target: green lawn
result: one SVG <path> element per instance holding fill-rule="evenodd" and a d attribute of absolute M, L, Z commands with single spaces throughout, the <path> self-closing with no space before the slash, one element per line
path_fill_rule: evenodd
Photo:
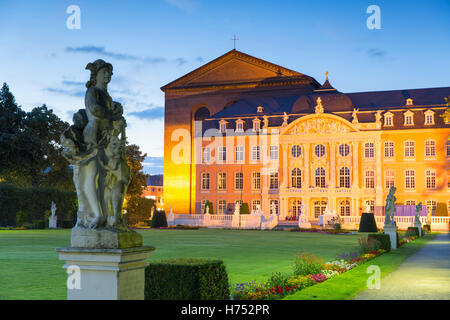
<path fill-rule="evenodd" d="M 248 231 L 201 229 L 199 230 L 138 230 L 144 236 L 144 244 L 156 247 L 150 260 L 157 260 L 181 257 L 196 257 L 219 258 L 225 262 L 230 279 L 232 283 L 267 279 L 273 271 L 291 272 L 294 252 L 303 248 L 310 252 L 321 255 L 324 259 L 329 260 L 339 253 L 351 251 L 357 249 L 359 235 L 333 235 L 313 233 L 304 233 L 281 231 Z M 67 276 L 62 268 L 63 261 L 59 261 L 54 248 L 70 246 L 70 230 L 32 230 L 12 231 L 0 231 L 0 299 L 65 299 L 66 293 L 65 281 Z"/>
<path fill-rule="evenodd" d="M 412 242 L 405 244 L 397 249 L 382 255 L 336 277 L 319 284 L 304 289 L 292 295 L 285 297 L 284 300 L 341 300 L 353 298 L 357 293 L 367 289 L 367 279 L 371 274 L 366 273 L 369 265 L 376 265 L 380 267 L 381 277 L 383 277 L 389 273 L 397 269 L 400 264 L 408 257 L 416 252 L 435 236 L 435 234 L 428 234 L 423 237 L 419 238 Z"/>

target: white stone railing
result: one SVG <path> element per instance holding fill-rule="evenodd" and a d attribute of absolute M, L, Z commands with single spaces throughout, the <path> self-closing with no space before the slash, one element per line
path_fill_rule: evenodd
<path fill-rule="evenodd" d="M 431 217 L 431 231 L 450 231 L 450 217 Z M 341 227 L 345 229 L 358 229 L 360 221 L 360 216 L 341 216 Z M 412 227 L 414 224 L 414 216 L 395 216 L 394 220 L 400 230 L 405 230 L 409 227 Z M 385 216 L 375 216 L 375 220 L 378 228 L 383 228 L 384 224 Z M 427 217 L 422 216 L 420 219 L 422 225 L 426 224 Z"/>

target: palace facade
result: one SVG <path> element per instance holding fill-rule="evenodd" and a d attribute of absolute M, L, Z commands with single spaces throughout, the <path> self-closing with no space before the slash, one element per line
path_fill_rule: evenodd
<path fill-rule="evenodd" d="M 302 203 L 310 219 L 315 220 L 327 207 L 341 215 L 351 216 L 360 215 L 367 207 L 373 212 L 380 213 L 390 186 L 396 186 L 397 204 L 415 205 L 421 202 L 435 214 L 443 215 L 450 211 L 450 121 L 443 116 L 447 108 L 444 98 L 450 96 L 450 87 L 351 93 L 343 93 L 333 87 L 328 79 L 321 85 L 314 78 L 251 56 L 235 50 L 233 50 L 163 87 L 165 98 L 164 201 L 166 212 L 171 206 L 174 213 L 200 214 L 207 201 L 212 201 L 214 214 L 232 214 L 236 203 L 247 202 L 251 211 L 260 206 L 266 216 L 274 209 L 282 218 L 298 215 Z"/>

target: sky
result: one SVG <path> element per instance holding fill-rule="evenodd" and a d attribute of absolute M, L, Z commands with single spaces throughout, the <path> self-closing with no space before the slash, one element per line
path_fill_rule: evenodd
<path fill-rule="evenodd" d="M 0 83 L 7 82 L 18 103 L 26 110 L 45 104 L 63 120 L 71 122 L 73 113 L 84 107 L 85 82 L 90 78 L 85 68 L 88 63 L 100 58 L 113 64 L 115 71 L 108 89 L 113 99 L 122 103 L 128 124 L 127 133 L 129 142 L 137 144 L 148 156 L 144 164 L 145 172 L 152 174 L 163 173 L 164 94 L 159 88 L 234 48 L 232 37 L 237 36 L 236 49 L 246 53 L 313 77 L 321 83 L 325 80 L 324 72 L 329 70 L 329 80 L 341 92 L 353 92 L 450 86 L 450 0 L 402 1 L 397 0 L 381 1 L 322 1 L 184 0 L 141 0 L 52 1 L 0 0 Z M 380 8 L 380 29 L 368 29 L 367 22 L 374 12 L 366 10 L 372 4 Z M 68 29 L 67 24 L 74 12 L 67 10 L 72 4 L 80 8 L 80 29 Z"/>

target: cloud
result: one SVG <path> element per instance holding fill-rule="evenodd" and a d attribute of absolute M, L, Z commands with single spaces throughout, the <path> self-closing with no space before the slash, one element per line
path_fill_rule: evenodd
<path fill-rule="evenodd" d="M 367 50 L 367 53 L 372 57 L 382 57 L 386 56 L 387 52 L 380 49 L 375 48 L 371 48 Z"/>
<path fill-rule="evenodd" d="M 187 60 L 183 58 L 180 58 L 176 59 L 176 60 L 179 66 L 183 65 L 187 63 Z"/>
<path fill-rule="evenodd" d="M 134 116 L 141 119 L 159 119 L 164 118 L 164 107 L 159 106 L 161 107 L 155 107 L 149 108 L 145 110 L 132 112 L 128 113 L 130 116 Z"/>
<path fill-rule="evenodd" d="M 162 57 L 141 57 L 122 53 L 118 53 L 107 51 L 104 47 L 100 47 L 89 45 L 85 46 L 77 47 L 66 47 L 65 50 L 66 52 L 75 53 L 94 53 L 101 56 L 115 59 L 125 61 L 139 61 L 152 64 L 165 62 L 167 60 Z"/>
<path fill-rule="evenodd" d="M 55 94 L 65 95 L 75 97 L 84 97 L 85 95 L 85 91 L 71 90 L 62 89 L 58 88 L 45 88 L 42 90 Z"/>
<path fill-rule="evenodd" d="M 162 174 L 163 172 L 163 168 L 164 158 L 162 157 L 146 157 L 144 161 L 143 163 L 142 161 L 143 168 L 144 166 L 143 171 L 148 174 L 154 175 L 155 174 Z"/>
<path fill-rule="evenodd" d="M 68 80 L 63 80 L 62 83 L 63 85 L 74 86 L 80 86 L 84 87 L 85 86 L 85 82 L 72 81 Z"/>

